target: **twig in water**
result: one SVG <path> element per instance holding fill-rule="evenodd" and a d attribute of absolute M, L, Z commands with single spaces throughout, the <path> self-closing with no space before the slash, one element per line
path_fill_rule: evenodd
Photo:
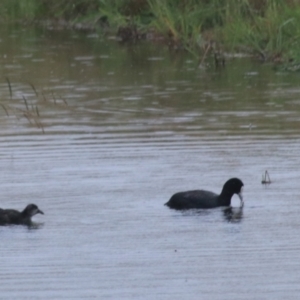
<path fill-rule="evenodd" d="M 30 117 L 29 118 L 28 112 L 25 112 L 23 114 L 24 116 L 28 121 L 32 126 L 32 123 Z"/>
<path fill-rule="evenodd" d="M 8 77 L 6 77 L 6 80 L 8 84 L 10 95 L 11 100 L 12 98 L 12 90 L 10 82 Z"/>
<path fill-rule="evenodd" d="M 26 106 L 26 110 L 28 111 L 29 110 L 27 100 L 25 96 L 24 95 L 22 96 Z"/>
<path fill-rule="evenodd" d="M 29 83 L 29 84 L 35 93 L 36 97 L 38 97 L 38 94 L 33 84 Z"/>
<path fill-rule="evenodd" d="M 42 96 L 44 101 L 46 102 L 47 100 L 43 92 L 42 91 Z"/>
<path fill-rule="evenodd" d="M 211 43 L 209 43 L 206 48 L 202 58 L 200 62 L 199 66 L 202 66 L 205 59 L 209 50 L 211 49 Z"/>
<path fill-rule="evenodd" d="M 67 102 L 63 97 L 62 100 L 65 104 L 67 107 L 68 105 L 68 103 Z"/>
<path fill-rule="evenodd" d="M 8 112 L 5 106 L 6 105 L 0 104 L 5 112 L 7 116 L 9 116 Z"/>
<path fill-rule="evenodd" d="M 271 180 L 268 172 L 267 169 L 263 175 L 262 174 L 262 179 L 261 183 L 264 184 L 271 184 Z"/>
<path fill-rule="evenodd" d="M 24 112 L 23 113 L 24 117 L 26 117 L 30 124 L 33 125 L 32 121 L 30 120 L 33 120 L 35 125 L 39 128 L 41 128 L 43 133 L 45 133 L 43 124 L 42 124 L 38 118 L 39 117 L 37 117 L 33 115 L 28 111 Z"/>
<path fill-rule="evenodd" d="M 53 92 L 52 91 L 52 95 L 54 100 L 54 104 L 56 104 L 56 98 Z"/>

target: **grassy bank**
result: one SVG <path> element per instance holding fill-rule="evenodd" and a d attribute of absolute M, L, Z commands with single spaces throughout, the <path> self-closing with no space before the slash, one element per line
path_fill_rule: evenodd
<path fill-rule="evenodd" d="M 286 60 L 293 59 L 299 62 L 300 56 L 298 49 L 300 45 L 300 0 L 151 0 L 21 0 L 2 0 L 0 6 L 0 16 L 3 21 L 28 21 L 49 19 L 54 20 L 63 20 L 73 23 L 83 22 L 89 24 L 93 27 L 104 27 L 116 32 L 124 40 L 138 39 L 150 32 L 147 36 L 152 38 L 163 37 L 176 48 L 183 48 L 198 55 L 212 51 L 247 51 L 255 54 L 263 60 Z"/>

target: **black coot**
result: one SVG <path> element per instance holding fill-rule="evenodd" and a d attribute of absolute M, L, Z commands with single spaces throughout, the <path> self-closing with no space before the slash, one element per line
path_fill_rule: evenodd
<path fill-rule="evenodd" d="M 212 192 L 203 190 L 199 190 L 180 192 L 173 195 L 170 199 L 165 205 L 169 206 L 171 208 L 180 210 L 189 209 L 201 208 L 205 209 L 218 207 L 223 206 L 230 206 L 231 202 L 231 199 L 234 194 L 238 195 L 241 201 L 241 206 L 243 206 L 242 189 L 244 184 L 240 179 L 236 178 L 230 178 L 224 185 L 220 196 Z"/>
<path fill-rule="evenodd" d="M 31 217 L 39 213 L 44 214 L 35 204 L 30 204 L 26 206 L 26 207 L 22 212 L 12 209 L 0 209 L 0 225 L 13 225 L 11 224 L 18 225 L 30 225 L 32 224 Z"/>

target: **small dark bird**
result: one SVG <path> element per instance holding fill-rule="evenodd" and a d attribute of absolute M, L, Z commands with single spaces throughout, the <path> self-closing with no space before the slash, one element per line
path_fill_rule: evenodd
<path fill-rule="evenodd" d="M 39 213 L 44 215 L 43 211 L 40 210 L 37 205 L 34 204 L 30 204 L 26 206 L 26 207 L 22 212 L 12 209 L 1 209 L 0 207 L 0 225 L 13 225 L 11 224 L 18 225 L 28 225 L 28 226 L 32 224 L 31 217 Z"/>
<path fill-rule="evenodd" d="M 230 178 L 224 185 L 220 195 L 218 195 L 212 192 L 203 190 L 197 190 L 181 192 L 174 194 L 170 199 L 165 205 L 169 206 L 171 208 L 179 210 L 192 209 L 205 209 L 218 207 L 223 206 L 230 206 L 231 202 L 231 199 L 234 194 L 238 195 L 241 201 L 241 207 L 244 204 L 242 194 L 242 188 L 244 185 L 240 179 L 236 178 Z"/>

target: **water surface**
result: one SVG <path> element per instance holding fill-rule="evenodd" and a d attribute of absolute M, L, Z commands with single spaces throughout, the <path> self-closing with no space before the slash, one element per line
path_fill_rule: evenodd
<path fill-rule="evenodd" d="M 14 226 L 0 228 L 1 242 L 1 294 L 4 299 L 229 299 L 296 299 L 299 293 L 300 244 L 298 239 L 299 211 L 299 116 L 299 74 L 276 73 L 270 65 L 261 65 L 248 59 L 229 60 L 224 69 L 216 69 L 210 64 L 206 70 L 199 69 L 193 57 L 171 52 L 163 47 L 149 44 L 121 45 L 98 34 L 65 31 L 58 32 L 39 29 L 2 28 L 0 54 L 2 81 L 0 85 L 1 104 L 8 110 L 0 109 L 0 157 L 2 198 L 0 207 L 22 209 L 29 203 L 35 203 L 46 213 L 35 217 L 38 229 Z M 229 177 L 240 177 L 245 184 L 244 192 L 245 206 L 242 211 L 238 209 L 240 199 L 233 197 L 233 212 L 226 212 L 222 209 L 203 211 L 177 212 L 162 205 L 177 191 L 202 188 L 218 192 Z M 261 175 L 267 169 L 273 182 L 268 186 L 261 185 Z M 11 96 L 6 77 L 11 85 Z"/>

